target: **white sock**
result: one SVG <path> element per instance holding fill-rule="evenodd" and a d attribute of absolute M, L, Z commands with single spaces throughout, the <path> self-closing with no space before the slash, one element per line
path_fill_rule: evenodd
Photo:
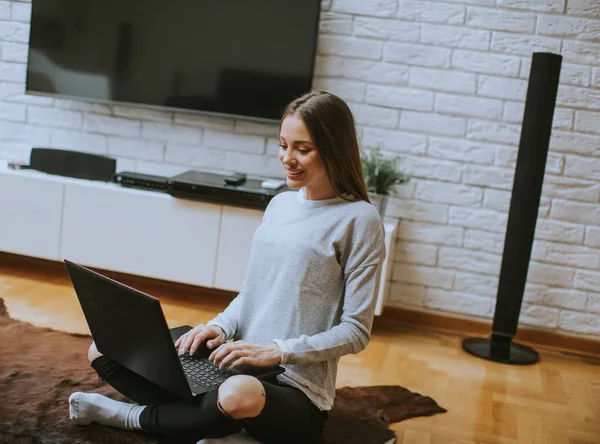
<path fill-rule="evenodd" d="M 92 422 L 96 422 L 100 424 L 127 430 L 137 430 L 141 429 L 139 421 L 140 414 L 146 406 L 142 406 L 113 400 L 100 394 L 76 392 L 69 397 L 69 404 L 70 418 L 74 423 L 82 425 L 87 425 Z"/>

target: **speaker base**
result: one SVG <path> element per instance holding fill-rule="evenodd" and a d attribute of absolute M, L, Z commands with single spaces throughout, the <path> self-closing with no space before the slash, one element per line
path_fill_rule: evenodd
<path fill-rule="evenodd" d="M 493 339 L 481 338 L 468 338 L 462 341 L 462 348 L 469 353 L 475 356 L 488 360 L 500 363 L 515 365 L 531 365 L 539 362 L 539 353 L 529 347 L 513 343 L 505 344 L 500 344 L 500 349 L 497 344 Z"/>

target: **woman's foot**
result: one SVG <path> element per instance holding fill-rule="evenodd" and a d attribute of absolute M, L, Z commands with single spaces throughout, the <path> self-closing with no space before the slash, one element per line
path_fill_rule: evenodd
<path fill-rule="evenodd" d="M 139 417 L 145 406 L 136 405 L 113 400 L 100 394 L 76 392 L 69 397 L 69 403 L 70 419 L 76 424 L 83 425 L 87 425 L 92 422 L 96 422 L 103 425 L 129 430 L 136 430 L 141 429 L 139 422 Z"/>

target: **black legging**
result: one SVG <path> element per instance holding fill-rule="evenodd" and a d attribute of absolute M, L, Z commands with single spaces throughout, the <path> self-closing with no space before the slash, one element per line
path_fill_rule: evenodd
<path fill-rule="evenodd" d="M 183 439 L 194 443 L 203 438 L 218 438 L 237 433 L 244 429 L 257 440 L 265 444 L 276 443 L 318 443 L 327 415 L 316 407 L 302 391 L 279 382 L 276 378 L 262 382 L 266 395 L 266 403 L 264 409 L 257 417 L 249 419 L 234 419 L 222 413 L 217 406 L 218 389 L 214 389 L 190 401 L 186 401 L 106 357 L 102 356 L 94 360 L 91 364 L 101 379 L 107 382 L 119 392 L 140 405 L 147 405 L 140 417 L 140 424 L 143 430 L 169 438 Z"/>

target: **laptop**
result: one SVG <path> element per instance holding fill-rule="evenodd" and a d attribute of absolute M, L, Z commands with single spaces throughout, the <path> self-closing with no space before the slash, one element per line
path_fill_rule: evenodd
<path fill-rule="evenodd" d="M 158 299 L 75 263 L 65 260 L 66 266 L 85 317 L 98 351 L 109 358 L 169 391 L 185 399 L 191 399 L 215 388 L 229 376 L 240 374 L 250 375 L 262 379 L 270 379 L 286 371 L 282 366 L 259 367 L 243 364 L 233 369 L 220 370 L 208 358 L 212 351 L 202 344 L 194 355 L 179 356 L 174 344 L 177 339 L 193 327 L 185 326 L 169 329 Z"/>

